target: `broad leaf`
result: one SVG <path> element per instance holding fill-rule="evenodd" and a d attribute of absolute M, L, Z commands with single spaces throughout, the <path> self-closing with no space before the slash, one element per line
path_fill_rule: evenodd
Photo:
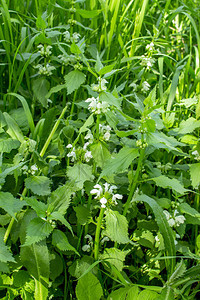
<path fill-rule="evenodd" d="M 33 81 L 33 90 L 34 94 L 37 99 L 42 105 L 43 107 L 47 108 L 47 98 L 45 96 L 47 95 L 50 85 L 46 78 L 38 78 Z"/>
<path fill-rule="evenodd" d="M 24 266 L 28 271 L 30 275 L 34 277 L 35 281 L 35 300 L 46 300 L 48 296 L 49 272 L 50 274 L 49 260 L 49 256 L 48 249 L 46 245 L 45 241 L 44 241 L 37 244 L 33 244 L 32 246 L 21 247 L 20 253 L 20 257 L 22 262 Z"/>
<path fill-rule="evenodd" d="M 0 192 L 0 207 L 2 208 L 9 214 L 13 217 L 15 218 L 15 214 L 20 211 L 25 204 L 25 202 L 18 199 L 14 198 L 12 194 L 7 192 Z"/>
<path fill-rule="evenodd" d="M 52 244 L 58 248 L 59 250 L 64 251 L 72 251 L 76 253 L 78 256 L 79 254 L 75 248 L 69 244 L 69 242 L 66 236 L 62 231 L 56 229 L 53 231 L 52 238 Z"/>
<path fill-rule="evenodd" d="M 105 252 L 101 255 L 100 254 L 100 259 L 105 260 L 103 261 L 108 262 L 113 265 L 121 272 L 123 268 L 126 255 L 130 252 L 128 251 L 123 251 L 116 248 L 107 248 L 103 251 Z"/>
<path fill-rule="evenodd" d="M 72 180 L 75 181 L 76 184 L 79 189 L 82 189 L 83 187 L 84 182 L 88 180 L 89 181 L 93 181 L 94 177 L 92 174 L 92 166 L 87 165 L 87 164 L 78 163 L 71 167 L 69 166 L 67 169 L 67 175 L 71 181 Z"/>
<path fill-rule="evenodd" d="M 89 219 L 90 219 L 91 216 L 89 208 L 86 207 L 82 205 L 78 205 L 80 206 L 74 207 L 74 210 L 76 213 L 77 220 L 78 224 L 83 225 L 87 224 Z"/>
<path fill-rule="evenodd" d="M 121 108 L 121 99 L 117 98 L 110 93 L 108 92 L 103 92 L 101 93 L 100 93 L 99 97 L 100 101 L 105 102 L 112 106 L 114 106 L 120 110 Z"/>
<path fill-rule="evenodd" d="M 139 155 L 138 149 L 134 148 L 124 147 L 119 152 L 115 157 L 116 158 L 112 158 L 106 162 L 106 164 L 102 171 L 101 176 L 101 177 L 109 175 L 116 173 L 124 172 L 127 169 L 134 159 L 138 157 Z"/>
<path fill-rule="evenodd" d="M 91 273 L 88 273 L 78 280 L 78 282 L 76 288 L 76 295 L 78 300 L 99 300 L 103 295 L 103 291 L 100 283 L 96 276 L 94 275 L 90 272 Z"/>
<path fill-rule="evenodd" d="M 126 287 L 120 288 L 114 291 L 109 295 L 108 300 L 129 300 L 138 299 L 139 290 L 138 286 L 133 286 L 129 287 Z"/>
<path fill-rule="evenodd" d="M 27 231 L 25 244 L 22 246 L 28 246 L 30 245 L 41 241 L 48 237 L 53 230 L 53 229 L 49 222 L 46 221 L 38 217 L 31 220 L 27 227 Z"/>
<path fill-rule="evenodd" d="M 144 290 L 141 292 L 140 293 L 137 299 L 138 300 L 145 300 L 143 299 L 148 300 L 154 300 L 154 299 L 156 300 L 158 298 L 159 294 L 154 291 L 148 290 Z"/>
<path fill-rule="evenodd" d="M 109 151 L 105 145 L 101 142 L 99 140 L 99 142 L 91 146 L 90 149 L 92 153 L 92 155 L 97 166 L 101 167 L 102 168 L 104 167 L 106 160 L 110 159 L 111 155 Z"/>
<path fill-rule="evenodd" d="M 24 141 L 24 137 L 22 132 L 15 120 L 7 113 L 5 111 L 3 114 L 6 121 L 8 127 L 7 132 L 11 137 L 11 138 L 15 140 L 19 140 L 22 144 Z"/>
<path fill-rule="evenodd" d="M 193 188 L 197 189 L 199 187 L 200 181 L 200 175 L 199 177 L 200 171 L 200 163 L 198 163 L 190 165 L 190 174 Z"/>
<path fill-rule="evenodd" d="M 178 133 L 181 134 L 185 134 L 193 132 L 195 129 L 200 127 L 200 121 L 198 121 L 192 117 L 191 117 L 186 120 L 187 121 L 183 120 L 180 124 L 180 125 L 178 129 Z"/>
<path fill-rule="evenodd" d="M 128 224 L 127 220 L 125 216 L 120 215 L 118 211 L 107 210 L 105 213 L 107 215 L 105 216 L 106 226 L 105 235 L 109 237 L 111 240 L 120 244 L 120 243 L 124 244 L 129 243 L 128 230 Z"/>
<path fill-rule="evenodd" d="M 32 209 L 34 209 L 38 216 L 42 218 L 43 216 L 43 219 L 46 215 L 47 205 L 43 202 L 39 201 L 34 198 L 25 198 L 26 203 L 31 206 Z"/>
<path fill-rule="evenodd" d="M 85 81 L 86 77 L 83 73 L 77 70 L 75 70 L 70 72 L 66 75 L 64 77 L 66 83 L 64 84 L 66 85 L 68 94 L 70 94 L 74 91 L 78 89 Z"/>
<path fill-rule="evenodd" d="M 55 211 L 47 218 L 50 220 L 54 220 L 59 221 L 68 228 L 71 232 L 73 235 L 73 231 L 71 225 L 68 223 L 63 215 L 63 213 L 62 215 L 59 211 Z"/>
<path fill-rule="evenodd" d="M 34 194 L 44 196 L 48 195 L 52 192 L 51 191 L 50 187 L 51 181 L 48 177 L 44 176 L 32 176 L 25 179 L 25 184 L 26 188 L 31 190 Z"/>
<path fill-rule="evenodd" d="M 5 153 L 9 153 L 12 151 L 10 150 L 17 149 L 20 145 L 20 144 L 19 140 L 15 140 L 10 138 L 6 139 L 4 139 L 0 140 L 0 152 L 2 153 L 7 152 Z"/>
<path fill-rule="evenodd" d="M 179 193 L 180 194 L 184 194 L 188 190 L 184 188 L 180 182 L 176 179 L 175 178 L 171 179 L 168 177 L 164 175 L 163 175 L 150 179 L 154 181 L 156 185 L 161 187 L 164 188 L 170 188 Z"/>
<path fill-rule="evenodd" d="M 3 240 L 5 232 L 3 228 L 1 228 L 0 231 L 0 262 L 4 263 L 11 262 L 15 262 L 15 260 L 12 255 L 8 248 L 5 244 Z"/>

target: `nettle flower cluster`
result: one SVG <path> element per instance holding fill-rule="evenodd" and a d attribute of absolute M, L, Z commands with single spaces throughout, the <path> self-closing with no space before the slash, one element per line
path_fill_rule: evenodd
<path fill-rule="evenodd" d="M 102 137 L 103 140 L 108 141 L 110 139 L 110 135 L 111 127 L 109 125 L 105 125 L 99 124 L 99 132 Z"/>
<path fill-rule="evenodd" d="M 181 216 L 179 212 L 176 208 L 172 214 L 171 214 L 166 210 L 163 211 L 163 212 L 165 215 L 167 220 L 170 227 L 175 227 L 175 228 L 179 226 L 181 225 L 179 224 L 184 224 L 185 220 L 186 220 L 184 216 L 182 214 Z"/>
<path fill-rule="evenodd" d="M 66 42 L 77 43 L 80 39 L 81 35 L 79 33 L 75 32 L 72 34 L 71 35 L 69 31 L 66 31 L 63 33 L 64 39 Z"/>
<path fill-rule="evenodd" d="M 52 46 L 48 45 L 47 46 L 45 45 L 40 44 L 36 47 L 40 50 L 37 52 L 39 52 L 41 56 L 45 57 L 49 57 L 52 53 L 51 48 L 52 50 Z"/>
<path fill-rule="evenodd" d="M 94 199 L 98 199 L 100 201 L 101 207 L 102 208 L 106 208 L 113 205 L 117 205 L 118 204 L 117 200 L 120 200 L 124 197 L 121 195 L 113 192 L 117 190 L 117 186 L 113 185 L 111 185 L 106 182 L 106 183 L 103 184 L 104 187 L 103 188 L 100 184 L 96 184 L 92 190 L 91 189 L 90 194 L 95 195 Z"/>
<path fill-rule="evenodd" d="M 106 83 L 108 83 L 108 82 L 107 80 L 100 77 L 98 77 L 98 83 L 96 84 L 92 84 L 91 86 L 92 90 L 99 93 L 107 90 Z"/>
<path fill-rule="evenodd" d="M 87 148 L 90 143 L 91 142 L 86 142 L 83 147 L 80 147 L 76 148 L 69 144 L 65 147 L 68 149 L 70 149 L 70 151 L 67 155 L 71 160 L 71 162 L 74 162 L 78 160 L 81 161 L 89 162 L 93 157 L 91 153 Z"/>
<path fill-rule="evenodd" d="M 88 98 L 88 99 L 84 101 L 87 103 L 89 103 L 88 109 L 92 112 L 96 114 L 106 113 L 109 109 L 110 105 L 106 102 L 104 101 L 100 101 L 99 97 L 96 98 L 94 97 L 90 98 Z"/>

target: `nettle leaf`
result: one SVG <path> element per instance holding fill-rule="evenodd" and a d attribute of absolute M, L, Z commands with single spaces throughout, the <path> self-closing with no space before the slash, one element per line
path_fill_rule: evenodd
<path fill-rule="evenodd" d="M 34 194 L 42 196 L 50 195 L 51 191 L 50 187 L 51 181 L 48 177 L 44 176 L 32 176 L 25 179 L 25 184 L 26 188 L 31 190 Z"/>
<path fill-rule="evenodd" d="M 99 300 L 103 295 L 103 291 L 100 283 L 96 276 L 94 275 L 90 272 L 91 273 L 88 273 L 78 280 L 78 282 L 76 288 L 76 295 L 78 300 Z"/>
<path fill-rule="evenodd" d="M 105 217 L 106 225 L 105 235 L 109 237 L 111 240 L 120 244 L 120 243 L 124 244 L 129 243 L 128 230 L 128 222 L 125 216 L 121 215 L 120 215 L 118 211 L 107 210 L 105 213 Z"/>
<path fill-rule="evenodd" d="M 169 286 L 165 286 L 167 287 L 164 287 L 160 295 L 160 298 L 158 299 L 169 300 L 174 300 L 174 293 L 173 289 Z"/>
<path fill-rule="evenodd" d="M 23 265 L 28 271 L 30 275 L 34 277 L 35 281 L 35 296 L 34 294 L 36 300 L 42 300 L 40 299 L 46 300 L 48 296 L 48 287 L 49 281 L 50 267 L 49 254 L 47 246 L 45 241 L 36 244 L 34 244 L 31 246 L 21 247 L 20 253 L 20 257 Z"/>
<path fill-rule="evenodd" d="M 99 142 L 91 146 L 90 149 L 92 153 L 92 155 L 97 166 L 100 166 L 98 167 L 103 168 L 105 164 L 106 160 L 110 159 L 111 157 L 111 155 L 109 151 L 105 145 L 100 140 Z"/>
<path fill-rule="evenodd" d="M 79 254 L 75 248 L 69 244 L 69 242 L 65 234 L 61 231 L 57 229 L 56 228 L 53 232 L 52 237 L 52 244 L 58 248 L 59 250 L 64 251 L 72 251 L 76 253 L 78 256 Z"/>
<path fill-rule="evenodd" d="M 15 214 L 20 211 L 25 204 L 25 202 L 18 199 L 14 198 L 12 194 L 7 192 L 0 192 L 0 207 L 4 209 L 8 214 L 15 218 Z"/>
<path fill-rule="evenodd" d="M 46 99 L 50 98 L 50 97 L 53 93 L 57 93 L 63 89 L 66 88 L 66 85 L 64 84 L 60 85 L 58 85 L 51 88 L 50 90 L 45 96 Z"/>
<path fill-rule="evenodd" d="M 161 132 L 148 132 L 146 136 L 147 144 L 159 149 L 160 148 L 169 149 L 170 151 L 174 150 L 177 151 L 179 150 L 175 147 L 178 146 L 184 146 L 184 144 L 180 142 L 177 141 L 174 137 L 170 136 L 170 137 Z"/>
<path fill-rule="evenodd" d="M 108 248 L 106 249 L 105 249 L 103 254 L 101 256 L 100 254 L 100 259 L 105 260 L 103 261 L 108 262 L 113 265 L 121 272 L 124 266 L 124 263 L 126 255 L 129 253 L 129 249 L 128 251 L 123 251 L 116 248 Z"/>
<path fill-rule="evenodd" d="M 69 166 L 67 169 L 67 175 L 70 179 L 71 180 L 75 181 L 76 184 L 79 189 L 82 189 L 83 187 L 84 182 L 88 180 L 89 181 L 93 181 L 94 177 L 92 174 L 92 166 L 90 166 L 86 164 L 81 163 L 77 163 L 72 167 Z"/>
<path fill-rule="evenodd" d="M 149 290 L 145 289 L 147 290 L 143 290 L 142 293 L 141 291 L 137 299 L 138 300 L 143 300 L 145 299 L 152 300 L 156 299 L 155 300 L 158 298 L 159 294 L 157 292 Z"/>
<path fill-rule="evenodd" d="M 81 85 L 82 84 L 84 83 L 86 78 L 85 74 L 84 74 L 78 70 L 75 70 L 70 72 L 66 75 L 64 77 L 66 83 L 65 84 L 67 88 L 67 93 L 70 94 L 74 91 L 78 89 Z"/>
<path fill-rule="evenodd" d="M 47 204 L 44 203 L 35 199 L 36 198 L 25 198 L 26 203 L 30 206 L 31 206 L 32 209 L 34 209 L 38 216 L 42 218 L 46 217 L 47 206 L 48 208 Z"/>
<path fill-rule="evenodd" d="M 112 158 L 107 161 L 105 166 L 102 171 L 101 175 L 100 175 L 101 177 L 109 175 L 116 173 L 124 172 L 127 169 L 134 159 L 138 157 L 139 155 L 138 149 L 134 148 L 124 147 L 119 152 L 115 157 L 116 158 Z"/>
<path fill-rule="evenodd" d="M 171 179 L 168 177 L 164 175 L 163 175 L 150 179 L 154 181 L 156 185 L 161 187 L 164 188 L 170 188 L 177 192 L 181 194 L 183 194 L 188 191 L 188 190 L 184 188 L 182 184 L 176 179 L 175 178 Z"/>
<path fill-rule="evenodd" d="M 53 230 L 52 226 L 47 221 L 40 219 L 42 218 L 37 217 L 37 218 L 32 219 L 29 223 L 27 227 L 27 231 L 25 244 L 22 246 L 28 246 L 30 245 L 41 241 L 48 237 Z"/>
<path fill-rule="evenodd" d="M 200 121 L 199 121 L 192 117 L 188 118 L 187 120 L 183 120 L 180 124 L 178 129 L 177 130 L 179 134 L 185 134 L 193 132 L 195 129 L 200 127 Z"/>
<path fill-rule="evenodd" d="M 3 240 L 5 232 L 3 228 L 0 228 L 0 262 L 4 263 L 11 262 L 15 262 L 15 260 L 12 255 L 12 254 L 9 250 L 7 246 L 5 244 Z"/>
<path fill-rule="evenodd" d="M 2 153 L 7 152 L 5 153 L 9 153 L 12 151 L 10 150 L 17 149 L 20 145 L 20 144 L 19 140 L 16 140 L 9 138 L 7 139 L 3 140 L 5 139 L 0 140 L 0 152 Z"/>
<path fill-rule="evenodd" d="M 90 219 L 91 215 L 89 208 L 86 207 L 82 205 L 78 205 L 80 206 L 74 207 L 74 211 L 76 212 L 76 216 L 77 218 L 78 224 L 84 225 L 87 224 L 89 219 Z"/>
<path fill-rule="evenodd" d="M 137 299 L 140 290 L 139 290 L 138 286 L 131 286 L 120 288 L 114 291 L 109 295 L 108 300 L 130 300 Z"/>
<path fill-rule="evenodd" d="M 66 220 L 63 215 L 64 214 L 59 213 L 61 212 L 55 211 L 47 218 L 50 220 L 54 220 L 59 221 L 68 228 L 71 232 L 73 235 L 73 231 L 71 226 Z"/>
<path fill-rule="evenodd" d="M 175 265 L 175 258 L 174 258 L 176 254 L 174 239 L 172 230 L 169 225 L 161 207 L 159 205 L 154 199 L 149 197 L 146 195 L 137 195 L 133 200 L 135 201 L 144 202 L 148 204 L 152 210 L 155 216 L 155 219 L 159 227 L 160 233 L 162 234 L 164 241 L 166 251 L 168 256 L 174 257 L 166 260 L 166 264 L 170 275 L 173 273 Z"/>
<path fill-rule="evenodd" d="M 63 261 L 60 255 L 55 252 L 53 252 L 52 254 L 51 252 L 50 259 L 50 278 L 53 282 L 59 275 L 61 275 L 63 271 Z"/>
<path fill-rule="evenodd" d="M 110 93 L 108 92 L 101 92 L 99 96 L 100 101 L 104 101 L 109 104 L 109 105 L 114 106 L 120 110 L 121 108 L 121 99 L 119 98 L 117 98 Z"/>
<path fill-rule="evenodd" d="M 43 107 L 47 108 L 47 98 L 45 97 L 47 94 L 49 90 L 50 84 L 47 79 L 43 78 L 38 78 L 33 81 L 33 90 L 34 94 L 37 99 L 42 105 Z"/>
<path fill-rule="evenodd" d="M 94 260 L 91 256 L 85 255 L 79 259 L 75 260 L 69 268 L 69 273 L 74 277 L 78 278 L 84 276 L 86 270 L 90 269 L 92 265 L 92 269 L 90 271 L 95 275 L 99 274 L 98 273 L 98 268 L 96 264 L 94 267 Z"/>
<path fill-rule="evenodd" d="M 193 188 L 197 189 L 199 187 L 200 181 L 200 175 L 199 177 L 200 171 L 200 163 L 198 163 L 190 165 L 190 174 Z"/>

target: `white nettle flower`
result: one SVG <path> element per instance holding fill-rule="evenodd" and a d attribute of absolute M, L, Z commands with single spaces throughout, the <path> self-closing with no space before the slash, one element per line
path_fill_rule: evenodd
<path fill-rule="evenodd" d="M 106 242 L 110 240 L 106 235 L 105 238 L 104 236 L 100 242 L 100 244 L 104 244 Z"/>
<path fill-rule="evenodd" d="M 103 192 L 103 187 L 102 189 L 101 185 L 97 184 L 93 187 L 95 188 L 91 190 L 90 193 L 90 194 L 95 195 L 96 193 L 96 197 L 93 198 L 97 199 L 99 196 L 100 198 L 100 196 Z"/>
<path fill-rule="evenodd" d="M 88 244 L 86 244 L 82 246 L 82 250 L 85 252 L 90 252 L 91 248 L 92 247 Z"/>
<path fill-rule="evenodd" d="M 153 51 L 154 49 L 154 43 L 152 42 L 146 46 L 146 49 L 150 51 Z"/>
<path fill-rule="evenodd" d="M 63 34 L 64 36 L 64 40 L 67 42 L 71 41 L 70 40 L 70 32 L 69 31 L 65 31 Z"/>
<path fill-rule="evenodd" d="M 110 135 L 111 127 L 109 125 L 105 125 L 99 124 L 99 132 L 103 135 L 103 139 L 106 141 L 108 141 L 110 139 Z"/>
<path fill-rule="evenodd" d="M 106 205 L 105 204 L 107 203 L 107 199 L 104 197 L 103 196 L 100 200 L 101 206 L 101 208 L 106 208 Z"/>
<path fill-rule="evenodd" d="M 87 134 L 84 138 L 84 139 L 89 140 L 89 144 L 93 143 L 94 138 L 92 132 L 91 134 L 91 130 L 88 130 Z"/>
<path fill-rule="evenodd" d="M 72 144 L 69 144 L 65 147 L 68 149 L 72 148 L 73 147 Z"/>
<path fill-rule="evenodd" d="M 38 72 L 40 75 L 44 75 L 48 76 L 52 75 L 52 71 L 55 70 L 55 67 L 50 65 L 51 64 L 47 64 L 44 66 L 40 64 L 39 64 L 34 68 L 39 69 Z"/>
<path fill-rule="evenodd" d="M 178 215 L 177 217 L 177 214 L 179 214 L 178 210 L 175 210 L 173 214 L 173 217 L 168 211 L 164 210 L 163 212 L 165 215 L 167 220 L 170 227 L 174 227 L 172 226 L 176 227 L 179 226 L 179 225 L 184 223 L 186 219 L 185 218 L 183 215 Z"/>
<path fill-rule="evenodd" d="M 146 81 L 145 80 L 142 84 L 142 90 L 143 92 L 147 92 L 150 88 L 150 84 Z"/>
<path fill-rule="evenodd" d="M 92 157 L 93 159 L 92 153 L 91 155 L 91 151 L 86 151 L 85 155 L 84 156 L 84 160 L 85 158 L 86 162 L 89 162 Z"/>
<path fill-rule="evenodd" d="M 71 156 L 71 161 L 74 162 L 75 161 L 77 157 L 76 156 L 75 148 L 73 147 L 71 152 L 68 153 L 67 156 L 68 157 L 70 158 Z"/>
<path fill-rule="evenodd" d="M 109 104 L 107 102 L 103 101 L 101 102 L 99 99 L 99 97 L 95 98 L 96 97 L 91 97 L 93 98 L 89 98 L 84 102 L 90 103 L 88 107 L 88 109 L 95 113 L 95 114 L 99 114 L 107 112 L 109 109 Z"/>
<path fill-rule="evenodd" d="M 79 33 L 75 32 L 72 34 L 71 40 L 73 43 L 73 40 L 76 44 L 78 42 L 81 36 Z"/>
<path fill-rule="evenodd" d="M 86 151 L 87 151 L 87 148 L 90 143 L 88 142 L 86 142 L 83 147 L 83 150 Z"/>
<path fill-rule="evenodd" d="M 107 83 L 109 82 L 105 79 L 101 79 L 103 78 L 98 77 L 98 84 L 92 84 L 91 88 L 92 88 L 93 91 L 100 92 L 105 91 L 107 90 L 106 83 Z"/>

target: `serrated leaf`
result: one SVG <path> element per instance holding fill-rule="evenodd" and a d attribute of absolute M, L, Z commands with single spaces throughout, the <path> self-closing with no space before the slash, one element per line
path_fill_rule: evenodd
<path fill-rule="evenodd" d="M 170 286 L 166 286 L 162 291 L 159 298 L 157 299 L 164 300 L 174 300 L 174 294 L 173 290 Z"/>
<path fill-rule="evenodd" d="M 106 164 L 103 169 L 101 175 L 101 177 L 111 174 L 118 173 L 125 171 L 136 157 L 140 156 L 139 155 L 138 149 L 134 148 L 124 147 L 119 152 L 115 157 L 116 158 L 112 158 L 106 162 Z"/>
<path fill-rule="evenodd" d="M 4 112 L 3 114 L 6 121 L 8 127 L 7 132 L 11 137 L 11 138 L 15 140 L 19 140 L 22 144 L 23 143 L 25 139 L 24 138 L 23 134 L 17 123 L 8 113 Z"/>
<path fill-rule="evenodd" d="M 84 276 L 85 272 L 92 266 L 92 269 L 90 270 L 95 276 L 98 272 L 98 269 L 96 265 L 94 267 L 94 259 L 90 256 L 88 256 L 84 255 L 84 256 L 80 258 L 82 259 L 78 259 L 74 261 L 72 265 L 68 268 L 70 274 L 74 277 L 78 278 Z"/>
<path fill-rule="evenodd" d="M 138 286 L 133 286 L 129 287 L 126 287 L 120 288 L 114 291 L 109 295 L 108 300 L 128 300 L 139 299 L 137 298 L 138 296 L 139 290 Z"/>
<path fill-rule="evenodd" d="M 59 213 L 61 212 L 55 211 L 48 217 L 48 219 L 53 220 L 59 221 L 68 228 L 71 232 L 73 235 L 73 231 L 71 226 L 67 221 L 63 215 L 64 214 Z"/>
<path fill-rule="evenodd" d="M 176 179 L 175 178 L 171 179 L 168 177 L 164 175 L 163 175 L 150 179 L 154 181 L 156 185 L 161 187 L 164 188 L 170 188 L 179 193 L 180 194 L 184 194 L 188 190 L 184 188 L 180 182 Z"/>
<path fill-rule="evenodd" d="M 181 134 L 185 134 L 193 132 L 195 129 L 200 127 L 200 121 L 199 121 L 192 117 L 191 117 L 186 120 L 181 121 L 181 122 L 178 129 L 178 133 Z"/>
<path fill-rule="evenodd" d="M 98 74 L 101 76 L 106 74 L 112 71 L 114 67 L 114 63 L 113 65 L 109 65 L 105 66 L 102 68 L 100 69 L 102 70 L 99 70 Z"/>
<path fill-rule="evenodd" d="M 43 107 L 47 108 L 47 100 L 46 96 L 49 90 L 50 84 L 47 80 L 48 79 L 42 78 L 38 78 L 33 81 L 33 90 L 34 94 L 37 99 L 42 105 Z"/>
<path fill-rule="evenodd" d="M 76 90 L 85 82 L 86 76 L 81 72 L 77 70 L 75 70 L 68 73 L 68 74 L 64 76 L 65 82 L 65 84 L 67 88 L 67 94 L 71 94 L 72 92 Z"/>
<path fill-rule="evenodd" d="M 12 254 L 9 250 L 7 246 L 5 244 L 3 240 L 5 232 L 3 228 L 0 228 L 0 262 L 4 263 L 11 262 L 15 262 L 15 260 L 12 255 Z"/>
<path fill-rule="evenodd" d="M 91 216 L 89 208 L 86 207 L 82 205 L 78 205 L 80 206 L 74 207 L 74 210 L 76 213 L 77 220 L 78 224 L 84 225 L 87 224 L 90 217 Z"/>
<path fill-rule="evenodd" d="M 154 291 L 148 290 L 144 290 L 141 292 L 140 293 L 137 299 L 138 300 L 145 300 L 143 299 L 148 300 L 154 300 L 154 299 L 156 300 L 158 298 L 159 294 Z"/>
<path fill-rule="evenodd" d="M 129 249 L 128 251 L 123 251 L 116 248 L 106 248 L 104 251 L 104 253 L 98 257 L 106 262 L 108 262 L 113 265 L 121 272 L 124 266 L 124 263 L 126 255 L 129 253 Z"/>
<path fill-rule="evenodd" d="M 126 217 L 122 215 L 120 215 L 118 211 L 107 210 L 105 213 L 105 217 L 106 225 L 105 235 L 109 237 L 111 240 L 120 244 L 120 243 L 124 244 L 129 243 L 128 230 L 128 223 Z"/>
<path fill-rule="evenodd" d="M 72 251 L 76 253 L 78 256 L 79 254 L 75 248 L 69 244 L 69 242 L 65 234 L 61 231 L 57 229 L 56 228 L 53 232 L 52 237 L 52 244 L 62 251 Z"/>
<path fill-rule="evenodd" d="M 172 285 L 174 281 L 178 279 L 179 277 L 183 276 L 186 270 L 186 266 L 183 261 L 183 260 L 179 263 L 177 263 L 176 268 L 172 275 L 170 277 L 168 281 L 167 280 L 167 285 Z"/>
<path fill-rule="evenodd" d="M 165 247 L 167 254 L 167 255 L 173 257 L 166 260 L 166 262 L 167 268 L 170 276 L 173 273 L 175 265 L 175 259 L 176 253 L 173 234 L 172 230 L 169 226 L 169 225 L 165 216 L 162 209 L 159 205 L 154 199 L 149 197 L 146 195 L 137 195 L 133 200 L 135 201 L 144 202 L 148 204 L 152 210 L 155 216 L 155 219 L 159 227 L 160 233 L 162 234 L 164 241 Z"/>
<path fill-rule="evenodd" d="M 199 177 L 200 171 L 200 163 L 198 163 L 190 165 L 190 174 L 193 188 L 197 189 L 199 187 L 200 181 L 200 175 Z"/>
<path fill-rule="evenodd" d="M 34 194 L 44 196 L 48 195 L 52 192 L 51 191 L 50 187 L 51 181 L 48 177 L 44 176 L 32 176 L 25 179 L 25 184 L 26 188 L 31 190 Z"/>
<path fill-rule="evenodd" d="M 105 102 L 112 106 L 114 106 L 120 110 L 121 108 L 121 99 L 119 98 L 117 98 L 110 93 L 108 92 L 101 92 L 99 96 L 100 101 Z"/>
<path fill-rule="evenodd" d="M 100 166 L 98 167 L 103 168 L 105 164 L 106 160 L 110 159 L 111 155 L 109 151 L 105 145 L 100 140 L 99 142 L 91 146 L 90 149 L 92 153 L 93 158 L 97 166 Z"/>
<path fill-rule="evenodd" d="M 179 150 L 175 147 L 178 146 L 183 146 L 184 144 L 177 141 L 174 137 L 170 136 L 170 137 L 161 132 L 148 132 L 146 138 L 148 145 L 152 145 L 154 147 L 159 149 L 160 148 L 169 149 L 170 151 L 174 150 L 177 151 Z"/>
<path fill-rule="evenodd" d="M 0 152 L 2 153 L 7 152 L 5 153 L 9 153 L 12 151 L 10 150 L 17 149 L 20 145 L 20 144 L 19 140 L 15 140 L 10 138 L 6 139 L 4 139 L 0 140 Z"/>
<path fill-rule="evenodd" d="M 60 91 L 65 88 L 66 88 L 66 85 L 64 84 L 60 85 L 58 85 L 51 88 L 49 92 L 45 95 L 46 100 L 47 99 L 54 93 L 56 93 Z"/>
<path fill-rule="evenodd" d="M 32 209 L 34 209 L 38 216 L 42 218 L 43 216 L 43 219 L 46 215 L 47 205 L 43 202 L 39 201 L 34 198 L 25 198 L 26 203 L 31 206 Z"/>
<path fill-rule="evenodd" d="M 46 300 L 48 296 L 49 272 L 50 274 L 49 259 L 49 253 L 45 241 L 41 242 L 37 244 L 33 244 L 32 246 L 21 247 L 20 253 L 20 257 L 24 267 L 28 270 L 29 274 L 34 277 L 35 281 L 35 300 Z"/>
<path fill-rule="evenodd" d="M 41 218 L 38 217 L 31 220 L 27 227 L 27 231 L 25 244 L 22 246 L 28 246 L 30 245 L 41 241 L 48 237 L 53 230 L 52 226 L 46 221 L 41 219 Z"/>
<path fill-rule="evenodd" d="M 193 208 L 187 203 L 181 203 L 178 208 L 180 208 L 178 209 L 182 212 L 180 213 L 184 213 L 200 219 L 200 214 L 197 210 Z"/>
<path fill-rule="evenodd" d="M 71 167 L 69 166 L 67 169 L 67 175 L 70 179 L 71 180 L 75 181 L 76 184 L 79 189 L 82 189 L 83 187 L 84 182 L 88 180 L 89 181 L 91 181 L 95 178 L 94 177 L 92 174 L 92 166 L 87 165 L 87 164 L 78 163 Z"/>
<path fill-rule="evenodd" d="M 78 280 L 78 282 L 76 288 L 76 295 L 78 300 L 99 300 L 103 295 L 103 291 L 100 283 L 96 276 L 94 275 L 90 272 L 91 273 L 88 273 Z"/>
<path fill-rule="evenodd" d="M 7 192 L 0 192 L 0 207 L 4 209 L 8 214 L 15 218 L 15 214 L 20 211 L 25 204 L 25 202 L 18 199 L 14 198 L 12 194 Z"/>

